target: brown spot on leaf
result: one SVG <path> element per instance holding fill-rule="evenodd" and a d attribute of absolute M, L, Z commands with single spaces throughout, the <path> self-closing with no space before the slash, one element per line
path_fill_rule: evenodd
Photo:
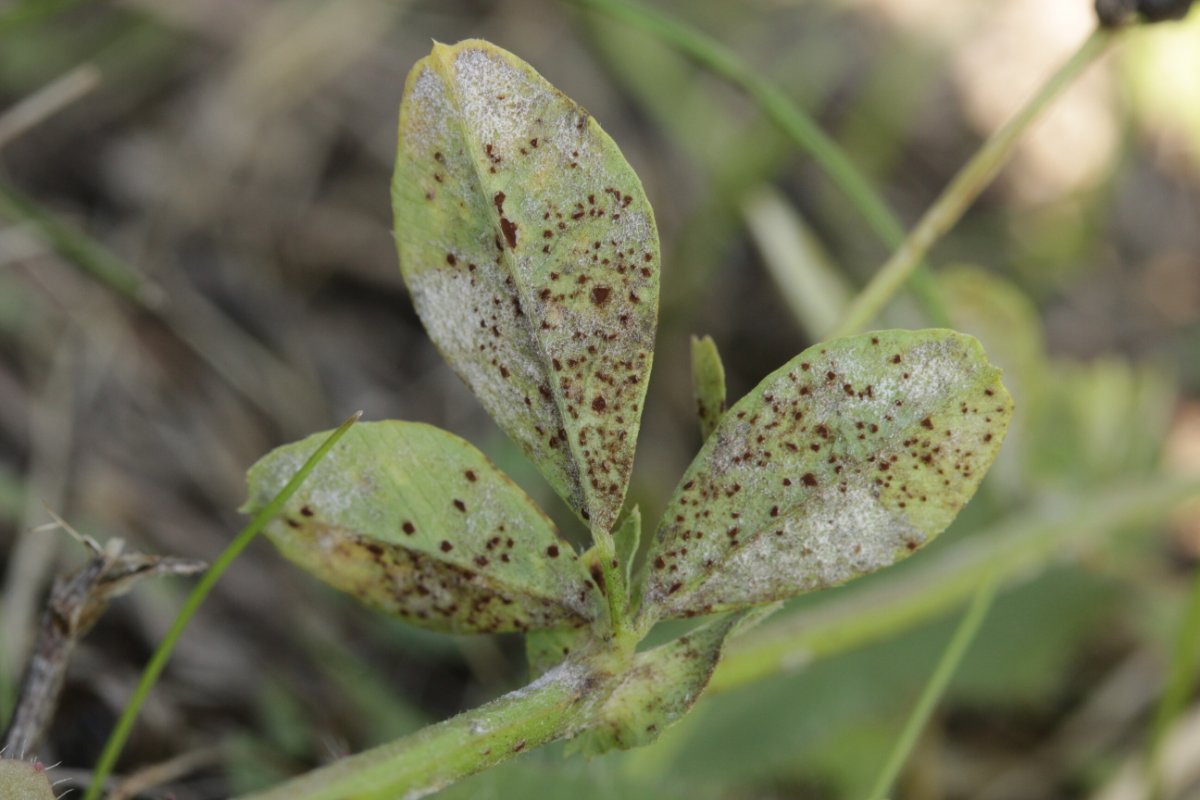
<path fill-rule="evenodd" d="M 501 230 L 510 249 L 515 249 L 517 245 L 517 225 L 502 215 L 500 219 Z"/>

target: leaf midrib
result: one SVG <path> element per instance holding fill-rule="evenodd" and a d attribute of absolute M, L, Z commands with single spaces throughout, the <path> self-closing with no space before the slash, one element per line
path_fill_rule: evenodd
<path fill-rule="evenodd" d="M 543 342 L 531 321 L 534 305 L 525 285 L 517 273 L 513 261 L 516 257 L 509 246 L 501 249 L 500 260 L 506 273 L 513 279 L 513 286 L 524 313 L 524 323 L 541 359 L 540 367 L 553 396 L 558 419 L 558 428 L 568 432 L 566 443 L 570 457 L 566 461 L 567 472 L 584 504 L 582 511 L 590 518 L 595 516 L 594 498 L 582 476 L 580 466 L 583 462 L 577 446 L 575 431 L 570 427 L 561 385 L 549 367 L 550 359 Z M 487 184 L 486 174 L 482 170 L 483 155 L 478 143 L 465 126 L 465 117 L 455 75 L 453 59 L 469 48 L 478 46 L 475 39 L 458 45 L 435 47 L 433 55 L 446 86 L 448 98 L 457 112 L 453 117 L 453 121 L 470 153 L 469 161 L 487 213 L 495 226 L 499 226 L 500 216 L 488 201 L 484 188 Z M 478 47 L 489 58 L 504 57 L 483 47 Z"/>

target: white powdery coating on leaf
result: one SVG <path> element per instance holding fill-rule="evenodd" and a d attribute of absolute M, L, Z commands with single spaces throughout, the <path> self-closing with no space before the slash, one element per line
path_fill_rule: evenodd
<path fill-rule="evenodd" d="M 414 82 L 407 97 L 407 101 L 413 105 L 413 117 L 421 119 L 422 125 L 413 127 L 405 132 L 419 148 L 425 149 L 446 139 L 453 106 L 446 94 L 446 88 L 442 78 L 428 65 L 422 68 Z"/>
<path fill-rule="evenodd" d="M 284 554 L 335 587 L 352 592 L 370 604 L 428 626 L 447 630 L 519 630 L 583 624 L 595 617 L 598 602 L 570 545 L 558 537 L 552 523 L 525 494 L 470 444 L 441 430 L 417 423 L 360 423 L 319 466 L 266 531 Z M 251 484 L 262 489 L 262 475 L 278 482 L 323 436 L 319 435 L 276 451 L 252 471 Z"/>
<path fill-rule="evenodd" d="M 943 530 L 972 493 L 999 449 L 1012 405 L 976 341 L 948 331 L 872 333 L 812 347 L 764 380 L 726 414 L 689 469 L 666 512 L 647 561 L 646 604 L 670 615 L 688 615 L 761 603 L 837 584 L 896 562 Z"/>
<path fill-rule="evenodd" d="M 357 469 L 354 464 L 345 462 L 344 448 L 333 447 L 317 464 L 298 489 L 331 513 L 340 514 L 359 505 L 368 487 L 361 485 L 346 485 L 335 477 L 349 469 Z M 246 511 L 255 513 L 272 501 L 275 497 L 300 470 L 324 441 L 324 436 L 311 437 L 311 448 L 292 447 L 280 450 L 262 461 L 252 471 L 254 494 L 247 503 Z M 290 504 L 296 504 L 294 496 Z"/>
<path fill-rule="evenodd" d="M 652 357 L 658 300 L 658 244 L 652 213 L 639 183 L 617 149 L 589 115 L 514 56 L 480 41 L 435 47 L 429 63 L 415 71 L 401 116 L 400 154 L 393 189 L 402 267 L 419 313 L 435 343 L 500 424 L 542 470 L 553 486 L 586 521 L 608 529 L 615 520 L 627 486 Z"/>
<path fill-rule="evenodd" d="M 531 117 L 556 99 L 546 86 L 533 80 L 530 75 L 516 68 L 500 55 L 488 53 L 481 49 L 469 48 L 460 51 L 454 61 L 455 85 L 466 126 L 480 140 L 491 144 L 502 152 L 511 153 L 524 139 Z"/>
<path fill-rule="evenodd" d="M 570 464 L 549 451 L 545 437 L 537 433 L 537 429 L 554 432 L 562 425 L 561 416 L 554 400 L 538 389 L 548 381 L 543 359 L 529 326 L 517 317 L 509 300 L 496 295 L 488 303 L 475 288 L 504 286 L 505 273 L 497 262 L 485 262 L 476 267 L 476 273 L 441 269 L 424 271 L 409 278 L 408 283 L 418 313 L 446 358 L 479 398 L 499 425 L 544 469 L 557 469 L 566 480 Z M 479 358 L 479 353 L 489 353 L 490 359 Z"/>
<path fill-rule="evenodd" d="M 907 352 L 904 359 L 905 368 L 902 373 L 898 370 L 881 376 L 876 372 L 872 372 L 863 364 L 851 364 L 846 368 L 855 373 L 851 376 L 855 382 L 874 379 L 875 392 L 882 397 L 903 397 L 906 403 L 914 407 L 929 407 L 945 399 L 948 395 L 976 378 L 974 370 L 964 371 L 962 347 L 953 340 L 938 340 L 917 345 Z M 859 378 L 858 372 L 867 372 L 868 376 Z M 881 407 L 885 404 L 878 402 Z"/>
<path fill-rule="evenodd" d="M 835 490 L 818 493 L 806 504 L 814 512 L 790 517 L 782 523 L 783 537 L 764 532 L 750 539 L 724 561 L 720 570 L 698 587 L 686 601 L 688 606 L 710 603 L 719 606 L 731 601 L 739 604 L 764 602 L 788 593 L 799 593 L 841 584 L 857 576 L 875 571 L 894 562 L 898 552 L 925 541 L 924 534 L 882 506 L 868 487 L 856 486 L 844 493 Z"/>

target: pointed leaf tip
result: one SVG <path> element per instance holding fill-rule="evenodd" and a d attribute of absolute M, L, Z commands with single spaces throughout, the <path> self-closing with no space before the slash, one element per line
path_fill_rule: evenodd
<path fill-rule="evenodd" d="M 314 472 L 265 531 L 284 555 L 320 579 L 380 609 L 431 629 L 467 633 L 585 626 L 600 615 L 602 600 L 589 582 L 571 545 L 559 538 L 551 521 L 512 481 L 466 441 L 431 426 L 404 422 L 376 422 L 356 424 Z M 248 473 L 250 497 L 244 509 L 252 513 L 267 503 L 326 436 L 319 434 L 267 454 Z"/>
<path fill-rule="evenodd" d="M 805 351 L 773 373 L 728 411 L 683 477 L 663 517 L 645 564 L 643 613 L 658 618 L 696 615 L 764 603 L 839 584 L 898 561 L 942 532 L 969 499 L 998 452 L 1011 415 L 1011 400 L 975 338 L 944 330 L 879 332 L 826 342 Z"/>
<path fill-rule="evenodd" d="M 714 340 L 709 336 L 700 337 L 692 336 L 691 343 L 693 389 L 701 429 L 702 439 L 706 439 L 716 427 L 725 410 L 726 400 L 726 390 L 724 368 Z"/>
<path fill-rule="evenodd" d="M 403 273 L 417 311 L 435 344 L 492 415 L 582 518 L 607 531 L 612 528 L 626 491 L 651 363 L 658 306 L 659 246 L 653 214 L 638 179 L 617 148 L 585 110 L 567 98 L 520 59 L 484 41 L 472 40 L 453 45 L 439 45 L 410 72 L 401 109 L 398 157 L 392 188 L 397 244 Z"/>

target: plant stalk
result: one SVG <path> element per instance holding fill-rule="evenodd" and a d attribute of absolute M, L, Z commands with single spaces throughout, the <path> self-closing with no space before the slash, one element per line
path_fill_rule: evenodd
<path fill-rule="evenodd" d="M 530 685 L 470 711 L 387 744 L 341 760 L 264 791 L 244 796 L 238 800 L 365 800 L 384 796 L 416 800 L 456 781 L 576 732 L 587 714 L 584 705 L 592 688 L 586 672 L 578 664 L 564 664 L 551 670 Z"/>

